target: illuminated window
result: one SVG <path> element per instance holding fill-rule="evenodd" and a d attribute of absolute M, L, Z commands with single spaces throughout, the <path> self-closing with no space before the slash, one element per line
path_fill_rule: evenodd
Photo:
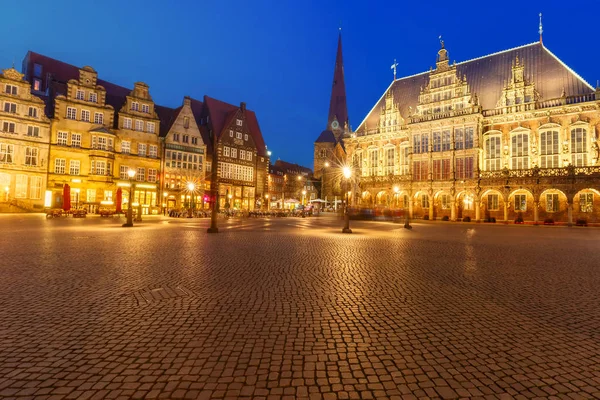
<path fill-rule="evenodd" d="M 248 141 L 248 134 L 244 134 L 244 140 L 247 141 Z"/>
<path fill-rule="evenodd" d="M 252 153 L 251 151 L 247 151 L 246 153 L 246 157 L 247 161 L 252 161 L 253 155 L 252 157 Z"/>
<path fill-rule="evenodd" d="M 86 110 L 82 110 L 81 113 L 81 120 L 85 122 L 89 122 L 90 120 L 90 111 Z"/>
<path fill-rule="evenodd" d="M 130 152 L 131 146 L 131 142 L 127 141 L 122 141 L 121 144 L 121 152 L 125 154 L 129 154 Z"/>
<path fill-rule="evenodd" d="M 90 92 L 89 95 L 89 102 L 96 103 L 97 101 L 97 94 L 93 92 Z"/>
<path fill-rule="evenodd" d="M 97 124 L 102 125 L 103 123 L 103 113 L 94 112 L 94 123 Z"/>
<path fill-rule="evenodd" d="M 67 145 L 68 137 L 68 132 L 60 132 L 60 130 L 57 134 L 57 144 L 60 145 Z"/>
<path fill-rule="evenodd" d="M 79 100 L 84 100 L 85 96 L 85 92 L 82 90 L 77 90 L 76 93 L 76 99 Z"/>
<path fill-rule="evenodd" d="M 132 127 L 132 119 L 130 118 L 124 118 L 123 123 L 123 128 L 127 129 L 131 129 Z"/>
<path fill-rule="evenodd" d="M 69 119 L 75 120 L 76 118 L 77 111 L 76 108 L 68 107 L 67 108 L 66 118 Z"/>
<path fill-rule="evenodd" d="M 571 162 L 573 166 L 585 166 L 587 163 L 586 145 L 587 133 L 586 129 L 582 128 L 576 128 L 571 130 L 571 146 L 572 162 Z"/>
<path fill-rule="evenodd" d="M 559 209 L 559 205 L 558 194 L 554 193 L 550 194 L 546 194 L 546 211 L 549 212 L 557 212 Z"/>
<path fill-rule="evenodd" d="M 529 167 L 528 160 L 529 162 L 529 150 L 528 141 L 529 137 L 528 133 L 518 133 L 512 135 L 511 142 L 511 169 L 528 169 Z"/>
<path fill-rule="evenodd" d="M 66 159 L 60 158 L 56 158 L 55 160 L 54 173 L 57 174 L 65 174 L 66 166 Z"/>
<path fill-rule="evenodd" d="M 142 112 L 146 113 L 150 113 L 150 106 L 147 104 L 142 104 L 141 107 Z"/>
<path fill-rule="evenodd" d="M 151 182 L 156 182 L 157 176 L 157 170 L 155 169 L 150 168 L 149 170 L 148 168 L 148 181 Z"/>
<path fill-rule="evenodd" d="M 145 177 L 145 168 L 139 167 L 137 169 L 136 180 L 139 181 L 144 181 Z"/>
<path fill-rule="evenodd" d="M 120 179 L 124 180 L 128 180 L 129 178 L 128 174 L 129 168 L 128 166 L 122 165 L 121 164 L 119 171 L 119 175 Z"/>
<path fill-rule="evenodd" d="M 593 193 L 583 193 L 579 195 L 579 199 L 580 211 L 585 213 L 589 213 L 593 212 L 593 202 L 594 198 Z"/>
<path fill-rule="evenodd" d="M 155 123 L 151 122 L 147 122 L 147 132 L 151 133 L 155 133 Z"/>
<path fill-rule="evenodd" d="M 368 168 L 368 174 L 369 176 L 373 176 L 377 175 L 378 165 L 378 150 L 376 149 L 370 149 L 368 155 L 369 153 L 369 157 L 368 159 L 369 163 Z"/>
<path fill-rule="evenodd" d="M 233 158 L 237 158 L 237 149 L 235 148 L 231 148 L 231 157 Z"/>
<path fill-rule="evenodd" d="M 236 132 L 236 139 L 242 139 L 242 133 L 240 132 Z"/>
<path fill-rule="evenodd" d="M 434 152 L 438 152 L 441 151 L 441 132 L 433 132 L 433 150 Z"/>
<path fill-rule="evenodd" d="M 71 146 L 74 147 L 81 147 L 81 134 L 80 134 L 75 133 L 71 134 Z"/>
<path fill-rule="evenodd" d="M 17 175 L 16 176 L 16 186 L 15 197 L 18 198 L 26 198 L 27 196 L 28 176 L 26 175 L 19 174 Z"/>
<path fill-rule="evenodd" d="M 42 90 L 42 83 L 41 79 L 37 78 L 34 78 L 33 81 L 33 90 L 38 92 Z"/>
<path fill-rule="evenodd" d="M 138 156 L 146 156 L 146 144 L 142 143 L 138 143 L 138 152 L 137 150 Z"/>
<path fill-rule="evenodd" d="M 245 153 L 247 153 L 243 150 L 240 150 L 240 158 L 241 160 L 245 160 Z"/>
<path fill-rule="evenodd" d="M 491 136 L 485 139 L 485 169 L 488 171 L 493 171 L 500 170 L 502 162 L 501 155 L 501 140 L 500 136 Z"/>
<path fill-rule="evenodd" d="M 446 194 L 441 194 L 440 197 L 441 208 L 444 209 L 449 209 L 450 207 L 450 196 Z"/>
<path fill-rule="evenodd" d="M 386 175 L 390 174 L 394 174 L 395 160 L 395 148 L 391 147 L 385 149 L 385 161 L 386 163 L 384 169 L 384 174 Z"/>
<path fill-rule="evenodd" d="M 450 150 L 451 142 L 451 138 L 450 131 L 448 130 L 446 130 L 442 132 L 442 151 L 446 151 Z"/>
<path fill-rule="evenodd" d="M 429 196 L 426 194 L 422 194 L 421 197 L 421 204 L 422 208 L 429 208 Z"/>
<path fill-rule="evenodd" d="M 69 174 L 72 175 L 79 175 L 80 173 L 80 161 L 78 160 L 70 160 L 69 167 Z"/>
<path fill-rule="evenodd" d="M 496 194 L 489 194 L 487 197 L 487 209 L 490 211 L 497 211 L 499 208 L 499 196 Z"/>
<path fill-rule="evenodd" d="M 555 168 L 560 167 L 559 160 L 559 133 L 556 129 L 551 131 L 545 131 L 540 134 L 540 168 Z"/>
<path fill-rule="evenodd" d="M 238 119 L 236 119 L 236 125 L 238 126 L 242 126 L 242 120 Z"/>
<path fill-rule="evenodd" d="M 527 196 L 523 194 L 516 194 L 514 197 L 514 210 L 517 211 L 521 211 L 523 212 L 527 210 Z"/>
<path fill-rule="evenodd" d="M 143 121 L 139 120 L 135 120 L 135 130 L 138 131 L 143 131 Z"/>
<path fill-rule="evenodd" d="M 41 199 L 42 197 L 42 177 L 38 176 L 34 176 L 30 177 L 30 198 L 33 199 Z"/>
<path fill-rule="evenodd" d="M 139 103 L 137 102 L 132 102 L 131 105 L 131 110 L 134 111 L 139 111 Z"/>

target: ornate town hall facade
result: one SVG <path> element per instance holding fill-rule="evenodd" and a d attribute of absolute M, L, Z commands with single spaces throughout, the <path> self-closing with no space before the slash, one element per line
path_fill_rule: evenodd
<path fill-rule="evenodd" d="M 461 220 L 468 217 L 472 220 L 522 220 L 537 222 L 551 221 L 573 223 L 577 221 L 600 222 L 600 169 L 597 131 L 600 124 L 600 90 L 592 87 L 548 50 L 541 41 L 452 65 L 442 41 L 435 66 L 427 72 L 394 80 L 357 129 L 344 135 L 343 141 L 347 162 L 353 165 L 357 183 L 352 194 L 354 204 L 363 207 L 405 208 L 414 218 Z"/>

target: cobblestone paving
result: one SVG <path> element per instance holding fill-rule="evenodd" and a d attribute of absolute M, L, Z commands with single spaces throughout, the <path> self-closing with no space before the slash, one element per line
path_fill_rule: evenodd
<path fill-rule="evenodd" d="M 600 230 L 592 228 L 490 226 L 481 224 L 417 224 L 411 232 L 389 223 L 351 222 L 355 233 L 343 236 L 339 219 L 223 220 L 219 235 L 206 235 L 207 220 L 150 220 L 132 229 L 121 228 L 115 219 L 90 218 L 81 220 L 0 215 L 0 398 L 70 399 L 131 398 L 319 399 L 480 398 L 600 398 Z"/>

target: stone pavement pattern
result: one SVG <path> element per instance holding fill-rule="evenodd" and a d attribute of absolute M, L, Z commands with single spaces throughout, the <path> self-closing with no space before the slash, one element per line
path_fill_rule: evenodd
<path fill-rule="evenodd" d="M 353 222 L 354 235 L 341 235 L 339 220 L 319 218 L 222 222 L 219 235 L 206 235 L 207 221 L 153 221 L 132 229 L 121 229 L 114 220 L 46 220 L 37 216 L 0 216 L 3 233 L 0 251 L 0 398 L 70 399 L 131 398 L 263 398 L 360 399 L 433 398 L 600 398 L 600 230 L 592 228 L 524 227 L 473 224 L 417 224 L 411 232 L 389 223 Z"/>

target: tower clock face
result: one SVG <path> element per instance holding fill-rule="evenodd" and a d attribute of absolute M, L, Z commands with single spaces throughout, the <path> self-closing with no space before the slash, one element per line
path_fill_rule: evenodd
<path fill-rule="evenodd" d="M 338 121 L 334 120 L 331 124 L 332 129 L 337 129 L 339 128 L 339 124 Z"/>

